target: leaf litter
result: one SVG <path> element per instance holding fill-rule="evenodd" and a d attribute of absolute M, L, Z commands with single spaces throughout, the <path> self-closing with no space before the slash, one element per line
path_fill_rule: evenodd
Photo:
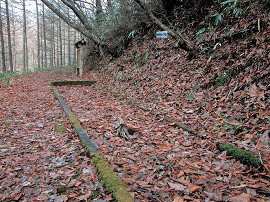
<path fill-rule="evenodd" d="M 152 41 L 146 40 L 142 44 L 129 49 L 109 67 L 101 64 L 100 68 L 105 71 L 92 71 L 85 74 L 82 79 L 96 80 L 98 82 L 93 86 L 83 87 L 65 86 L 60 89 L 61 93 L 74 113 L 82 120 L 82 124 L 98 148 L 105 156 L 114 169 L 126 184 L 136 201 L 171 201 L 175 199 L 216 201 L 220 200 L 231 201 L 238 199 L 267 201 L 270 197 L 260 191 L 269 187 L 269 138 L 269 80 L 263 78 L 259 80 L 255 79 L 259 72 L 265 74 L 269 71 L 269 62 L 259 55 L 254 55 L 254 61 L 261 60 L 263 67 L 259 70 L 252 70 L 248 67 L 230 76 L 226 82 L 218 85 L 214 84 L 220 81 L 216 77 L 214 71 L 221 61 L 214 59 L 207 65 L 203 56 L 191 61 L 185 60 L 183 51 L 174 49 L 162 50 L 156 50 L 155 46 L 168 46 L 169 41 Z M 248 150 L 265 159 L 266 163 L 258 170 L 244 165 L 217 149 L 215 142 L 225 142 L 232 143 L 242 149 Z M 138 129 L 131 137 L 129 141 L 117 136 L 113 126 L 117 121 L 116 112 L 124 119 L 128 126 Z M 147 62 L 135 67 L 130 53 L 136 50 L 141 54 L 149 54 Z M 175 127 L 177 121 L 196 133 L 187 132 Z M 234 63 L 229 71 L 239 68 L 245 61 L 235 63 L 236 59 L 230 59 Z M 172 118 L 176 123 L 166 123 L 165 118 Z M 218 71 L 227 71 L 225 64 Z M 217 54 L 223 54 L 222 48 Z M 163 57 L 166 53 L 170 58 Z M 260 51 L 263 47 L 258 46 Z"/>
<path fill-rule="evenodd" d="M 54 75 L 59 74 L 63 75 L 70 74 L 70 70 L 60 69 L 46 72 L 40 72 L 27 75 L 21 78 L 17 77 L 13 79 L 13 84 L 0 88 L 1 94 L 1 99 L 0 106 L 1 110 L 0 117 L 0 133 L 1 137 L 0 150 L 0 201 L 61 201 L 85 199 L 90 196 L 93 192 L 99 192 L 97 198 L 109 200 L 113 197 L 106 195 L 99 180 L 95 170 L 91 165 L 91 160 L 85 156 L 83 148 L 77 136 L 73 131 L 67 118 L 51 91 L 48 81 L 55 80 Z M 61 131 L 54 130 L 60 124 L 65 125 L 67 130 Z"/>
<path fill-rule="evenodd" d="M 269 78 L 269 60 L 265 59 L 270 48 L 261 43 L 249 49 L 245 48 L 248 42 L 233 43 L 229 46 L 221 47 L 211 61 L 203 55 L 190 61 L 185 59 L 185 52 L 173 48 L 173 41 L 169 40 L 152 41 L 147 39 L 141 44 L 137 44 L 127 49 L 121 57 L 109 65 L 100 63 L 100 69 L 85 73 L 81 79 L 98 81 L 94 86 L 63 86 L 58 88 L 67 104 L 78 118 L 91 139 L 108 160 L 114 170 L 125 183 L 128 189 L 136 201 L 222 201 L 249 200 L 264 201 L 269 200 L 269 163 L 270 159 L 269 140 Z M 56 120 L 52 119 L 57 114 L 63 114 L 49 87 L 44 83 L 55 79 L 53 75 L 57 73 L 53 70 L 50 77 L 43 72 L 16 79 L 13 85 L 1 89 L 1 109 L 1 138 L 1 199 L 47 200 L 52 197 L 65 201 L 67 196 L 71 199 L 86 199 L 93 190 L 100 190 L 100 198 L 110 201 L 110 197 L 102 193 L 102 188 L 89 159 L 82 154 L 82 148 L 65 115 Z M 227 142 L 254 153 L 267 161 L 260 169 L 255 169 L 242 164 L 224 152 L 217 151 L 215 142 Z M 113 126 L 117 121 L 116 112 L 120 115 L 128 126 L 137 129 L 128 141 L 117 136 Z M 77 79 L 70 68 L 60 68 L 63 78 L 72 80 Z M 53 128 L 57 121 L 67 125 L 67 132 L 56 133 Z M 143 55 L 148 54 L 147 60 L 142 60 L 139 65 L 135 63 L 134 52 Z M 228 49 L 233 50 L 237 44 L 238 50 L 232 52 L 233 56 L 222 60 Z M 191 133 L 175 127 L 177 122 L 197 133 Z M 56 190 L 61 186 L 68 187 L 67 192 L 60 195 Z M 35 79 L 44 85 L 37 87 L 31 79 Z M 251 57 L 254 63 L 250 66 L 247 62 Z M 171 123 L 165 122 L 166 118 L 175 120 Z M 261 34 L 269 37 L 269 30 Z M 166 45 L 167 49 L 157 49 Z"/>

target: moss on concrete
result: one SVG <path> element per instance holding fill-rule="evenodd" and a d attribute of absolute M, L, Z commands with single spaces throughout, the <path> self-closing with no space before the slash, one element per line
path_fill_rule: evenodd
<path fill-rule="evenodd" d="M 99 176 L 103 182 L 105 191 L 112 194 L 115 200 L 121 202 L 125 202 L 134 201 L 132 197 L 130 195 L 125 186 L 125 185 L 115 173 L 108 162 L 106 160 L 103 155 L 99 154 L 100 155 L 94 155 L 92 159 L 95 166 L 98 172 Z"/>
<path fill-rule="evenodd" d="M 77 118 L 73 113 L 69 113 L 71 114 L 68 114 L 69 118 L 70 121 L 72 126 L 73 126 L 74 129 L 82 129 L 82 125 L 81 127 L 80 123 Z"/>
<path fill-rule="evenodd" d="M 106 160 L 103 155 L 101 155 L 89 138 L 87 134 L 83 129 L 80 123 L 76 117 L 68 107 L 59 93 L 55 87 L 51 87 L 54 93 L 58 99 L 61 105 L 68 116 L 72 126 L 75 130 L 79 136 L 80 139 L 85 149 L 85 153 L 90 157 L 92 158 L 95 166 L 100 178 L 103 182 L 104 187 L 106 191 L 107 192 L 112 194 L 115 200 L 121 202 L 125 202 L 134 201 L 133 199 L 127 190 L 124 183 L 123 183 L 110 166 L 110 165 Z"/>
<path fill-rule="evenodd" d="M 217 148 L 221 151 L 227 151 L 227 154 L 234 157 L 242 163 L 246 165 L 251 166 L 257 168 L 261 166 L 261 161 L 259 157 L 255 156 L 253 152 L 241 149 L 238 148 L 231 144 L 227 143 L 217 143 Z M 265 161 L 263 158 L 262 161 Z"/>

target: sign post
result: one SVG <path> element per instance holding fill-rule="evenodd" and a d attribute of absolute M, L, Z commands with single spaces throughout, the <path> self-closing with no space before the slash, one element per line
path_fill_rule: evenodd
<path fill-rule="evenodd" d="M 168 38 L 168 31 L 158 31 L 160 32 L 156 32 L 156 38 L 159 39 L 164 39 Z"/>

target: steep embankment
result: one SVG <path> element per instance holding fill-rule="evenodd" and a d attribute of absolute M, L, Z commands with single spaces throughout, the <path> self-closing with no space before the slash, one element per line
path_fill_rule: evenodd
<path fill-rule="evenodd" d="M 269 108 L 269 53 L 270 49 L 266 38 L 270 36 L 269 29 L 259 33 L 255 33 L 244 40 L 238 40 L 231 44 L 225 43 L 217 49 L 190 61 L 185 59 L 186 53 L 173 47 L 175 42 L 168 40 L 150 40 L 145 37 L 144 42 L 134 44 L 126 51 L 122 57 L 100 66 L 101 71 L 92 71 L 84 75 L 82 79 L 97 80 L 96 85 L 89 87 L 61 87 L 61 93 L 69 105 L 80 119 L 92 140 L 96 142 L 99 149 L 107 158 L 115 170 L 127 185 L 135 199 L 158 201 L 171 200 L 175 198 L 186 200 L 202 199 L 207 200 L 236 200 L 242 198 L 246 200 L 259 199 L 269 199 L 269 163 L 270 159 L 269 138 L 270 115 Z M 249 167 L 220 151 L 215 147 L 217 142 L 231 143 L 242 149 L 254 152 L 259 160 L 264 158 L 266 162 L 259 170 Z M 128 140 L 117 136 L 113 126 L 117 123 L 116 111 L 124 119 L 126 124 L 137 131 Z M 189 132 L 184 131 L 176 127 L 179 123 L 187 128 Z M 174 120 L 168 124 L 167 119 Z"/>

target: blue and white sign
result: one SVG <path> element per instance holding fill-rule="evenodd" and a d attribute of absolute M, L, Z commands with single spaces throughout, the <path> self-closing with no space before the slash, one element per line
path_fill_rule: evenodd
<path fill-rule="evenodd" d="M 163 39 L 168 38 L 168 31 L 159 31 L 161 32 L 156 32 L 156 38 L 159 39 Z"/>

